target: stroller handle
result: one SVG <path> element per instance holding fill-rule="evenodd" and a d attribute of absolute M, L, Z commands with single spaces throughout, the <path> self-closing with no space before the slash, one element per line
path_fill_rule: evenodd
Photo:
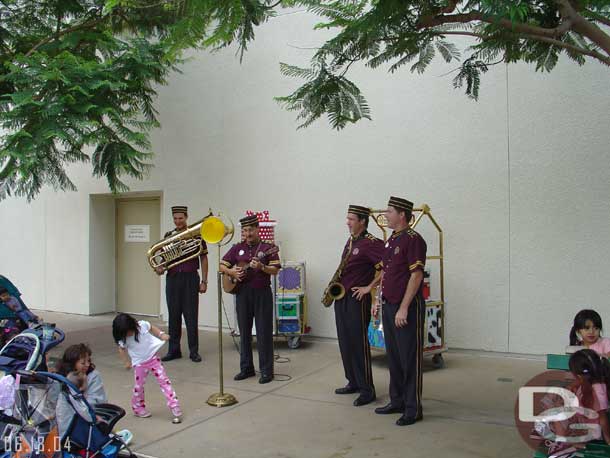
<path fill-rule="evenodd" d="M 53 340 L 47 340 L 43 338 L 43 332 L 44 322 L 43 324 L 39 324 L 25 331 L 37 335 L 40 340 L 41 344 L 45 346 L 45 351 L 60 344 L 65 338 L 65 333 L 59 328 L 55 327 L 53 330 Z"/>
<path fill-rule="evenodd" d="M 53 345 L 57 345 L 65 340 L 65 332 L 58 328 L 55 328 L 54 333 L 54 340 L 57 342 Z"/>

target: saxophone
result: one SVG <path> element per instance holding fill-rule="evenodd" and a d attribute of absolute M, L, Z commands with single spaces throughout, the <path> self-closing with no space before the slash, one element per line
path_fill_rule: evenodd
<path fill-rule="evenodd" d="M 342 259 L 338 267 L 325 290 L 321 301 L 324 306 L 329 307 L 333 304 L 334 301 L 342 299 L 345 295 L 345 288 L 339 281 L 343 271 L 352 251 L 352 244 L 353 240 L 351 237 L 347 254 Z"/>

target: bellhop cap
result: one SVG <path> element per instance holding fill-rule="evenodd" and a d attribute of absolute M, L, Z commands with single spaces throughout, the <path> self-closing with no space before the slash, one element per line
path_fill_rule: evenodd
<path fill-rule="evenodd" d="M 239 220 L 241 227 L 254 226 L 258 226 L 258 217 L 255 215 L 250 215 L 252 216 L 247 216 L 242 218 Z"/>
<path fill-rule="evenodd" d="M 412 212 L 413 208 L 413 203 L 405 199 L 397 197 L 391 196 L 389 200 L 388 205 L 396 208 L 402 210 L 409 212 Z"/>
<path fill-rule="evenodd" d="M 188 209 L 187 206 L 172 206 L 171 208 L 172 214 L 179 213 L 184 213 L 186 214 Z"/>
<path fill-rule="evenodd" d="M 356 214 L 357 215 L 363 217 L 369 217 L 371 212 L 371 210 L 367 207 L 362 206 L 358 205 L 349 205 L 348 209 L 348 213 Z"/>

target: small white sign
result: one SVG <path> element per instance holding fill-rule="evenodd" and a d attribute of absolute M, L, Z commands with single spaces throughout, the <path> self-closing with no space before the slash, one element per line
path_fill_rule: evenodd
<path fill-rule="evenodd" d="M 125 225 L 125 242 L 150 242 L 150 225 Z"/>

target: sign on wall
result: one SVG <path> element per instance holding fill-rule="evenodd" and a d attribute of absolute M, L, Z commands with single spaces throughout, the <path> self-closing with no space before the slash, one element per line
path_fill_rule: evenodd
<path fill-rule="evenodd" d="M 125 225 L 125 242 L 150 242 L 150 225 Z"/>

